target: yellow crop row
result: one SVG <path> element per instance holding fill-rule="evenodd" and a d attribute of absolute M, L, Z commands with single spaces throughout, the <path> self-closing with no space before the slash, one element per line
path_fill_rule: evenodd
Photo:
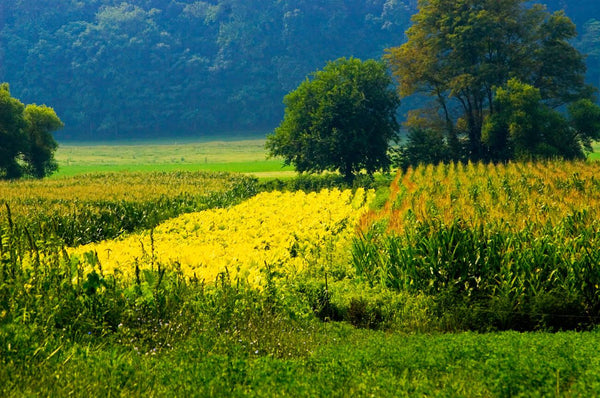
<path fill-rule="evenodd" d="M 236 203 L 255 194 L 256 179 L 239 174 L 208 172 L 123 172 L 115 173 L 90 174 L 67 178 L 10 182 L 0 182 L 0 229 L 7 227 L 12 223 L 18 226 L 18 240 L 25 243 L 28 239 L 25 235 L 30 234 L 36 239 L 57 238 L 70 246 L 114 238 L 122 234 L 146 228 L 152 228 L 159 222 L 187 212 Z"/>
<path fill-rule="evenodd" d="M 302 192 L 284 193 L 278 192 L 262 193 L 236 206 L 226 209 L 218 209 L 186 214 L 162 223 L 152 231 L 147 231 L 120 239 L 82 246 L 71 251 L 82 259 L 85 252 L 95 252 L 105 274 L 119 274 L 129 278 L 133 277 L 136 265 L 141 269 L 164 267 L 177 267 L 187 276 L 211 282 L 222 272 L 228 272 L 231 278 L 240 278 L 255 286 L 260 286 L 265 274 L 260 271 L 268 265 L 274 271 L 292 275 L 309 267 L 327 266 L 329 261 L 348 261 L 348 247 L 354 235 L 357 223 L 373 196 L 371 191 L 358 190 L 354 195 L 350 190 L 342 191 L 334 189 L 308 194 Z"/>
<path fill-rule="evenodd" d="M 524 163 L 494 164 L 449 164 L 421 166 L 399 173 L 392 186 L 392 196 L 388 204 L 382 212 L 369 214 L 363 218 L 361 225 L 365 229 L 375 221 L 383 219 L 387 221 L 389 231 L 400 234 L 415 223 L 435 219 L 449 225 L 458 219 L 470 226 L 497 224 L 513 230 L 521 230 L 526 227 L 552 225 L 572 214 L 583 212 L 592 220 L 600 217 L 600 163 L 576 162 Z"/>

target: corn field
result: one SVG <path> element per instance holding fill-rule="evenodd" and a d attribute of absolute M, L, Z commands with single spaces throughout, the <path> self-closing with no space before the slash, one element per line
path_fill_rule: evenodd
<path fill-rule="evenodd" d="M 29 236 L 41 241 L 58 239 L 68 246 L 73 246 L 115 238 L 125 233 L 154 227 L 161 221 L 184 213 L 233 204 L 256 194 L 256 180 L 242 175 L 204 172 L 120 173 L 91 174 L 76 177 L 36 181 L 0 182 L 0 230 L 9 227 L 13 232 L 12 237 L 28 244 Z"/>
<path fill-rule="evenodd" d="M 381 211 L 367 213 L 361 221 L 361 232 L 353 246 L 353 263 L 359 275 L 373 285 L 380 284 L 393 289 L 423 293 L 436 297 L 440 314 L 469 327 L 502 329 L 569 328 L 584 327 L 600 321 L 600 223 L 598 219 L 600 193 L 599 164 L 551 162 L 547 163 L 510 163 L 505 165 L 449 164 L 422 166 L 399 173 L 392 185 L 390 200 Z"/>
<path fill-rule="evenodd" d="M 315 280 L 317 307 L 326 308 L 336 288 L 326 289 L 330 283 L 369 284 L 369 288 L 401 293 L 398 297 L 414 297 L 443 330 L 464 329 L 490 330 L 586 329 L 600 322 L 599 222 L 600 166 L 593 163 L 550 162 L 546 163 L 472 164 L 451 164 L 419 167 L 398 173 L 390 187 L 379 192 L 327 189 L 317 193 L 291 192 L 259 192 L 256 179 L 225 173 L 126 173 L 86 176 L 77 178 L 0 184 L 0 281 L 36 280 L 37 269 L 56 270 L 91 286 L 110 278 L 140 285 L 140 275 L 164 275 L 165 271 L 187 280 L 211 283 L 224 275 L 253 288 L 265 289 L 269 278 L 291 281 L 298 276 Z M 375 305 L 372 316 L 385 304 L 344 298 L 342 291 L 339 303 L 354 303 L 357 311 Z M 9 309 L 13 294 L 5 291 L 2 300 Z M 389 193 L 389 199 L 383 202 L 381 192 Z"/>

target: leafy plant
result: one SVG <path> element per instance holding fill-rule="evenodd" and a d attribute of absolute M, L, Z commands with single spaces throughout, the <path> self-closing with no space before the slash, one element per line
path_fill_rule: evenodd
<path fill-rule="evenodd" d="M 478 165 L 424 166 L 398 174 L 397 184 L 403 181 L 408 194 L 391 198 L 393 205 L 383 207 L 373 224 L 354 241 L 352 260 L 358 276 L 373 286 L 379 285 L 399 291 L 426 294 L 436 301 L 438 317 L 452 329 L 516 329 L 520 330 L 588 328 L 600 321 L 600 284 L 594 264 L 597 256 L 594 247 L 599 238 L 595 204 L 600 195 L 595 179 L 598 164 L 560 163 L 543 164 Z M 556 203 L 556 197 L 567 198 L 565 203 Z"/>

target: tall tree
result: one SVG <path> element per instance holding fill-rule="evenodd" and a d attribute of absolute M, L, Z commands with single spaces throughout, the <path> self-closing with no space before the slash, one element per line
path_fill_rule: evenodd
<path fill-rule="evenodd" d="M 387 56 L 398 82 L 401 95 L 406 96 L 419 92 L 431 96 L 436 104 L 434 116 L 441 121 L 430 125 L 443 126 L 446 141 L 457 150 L 461 149 L 454 144 L 461 137 L 465 143 L 465 159 L 478 160 L 492 157 L 482 139 L 482 129 L 486 118 L 495 113 L 494 98 L 496 88 L 505 85 L 510 78 L 516 78 L 539 91 L 540 100 L 551 107 L 558 107 L 581 98 L 589 98 L 594 91 L 584 83 L 585 69 L 584 57 L 569 43 L 576 35 L 574 24 L 561 11 L 551 14 L 539 5 L 528 6 L 525 0 L 419 0 L 419 13 L 414 15 L 412 27 L 407 30 L 408 41 L 399 47 L 389 49 Z M 413 124 L 423 123 L 412 119 Z"/>
<path fill-rule="evenodd" d="M 58 168 L 54 158 L 54 152 L 58 146 L 52 135 L 53 132 L 61 128 L 63 124 L 53 109 L 46 106 L 30 105 L 26 106 L 17 99 L 12 97 L 7 83 L 1 83 L 0 88 L 0 179 L 15 179 L 25 175 L 41 178 L 50 174 Z"/>
<path fill-rule="evenodd" d="M 54 159 L 54 153 L 58 146 L 52 134 L 55 131 L 65 126 L 58 117 L 53 109 L 44 105 L 37 105 L 33 104 L 25 106 L 24 113 L 24 118 L 26 122 L 25 133 L 27 141 L 23 153 L 27 168 L 28 174 L 37 178 L 41 178 L 52 173 L 58 169 L 58 165 Z"/>
<path fill-rule="evenodd" d="M 387 169 L 391 163 L 388 154 L 389 142 L 395 137 L 398 127 L 396 119 L 396 110 L 400 102 L 384 63 L 373 60 L 361 61 L 354 58 L 347 59 L 342 58 L 327 64 L 323 70 L 314 73 L 311 80 L 307 79 L 283 99 L 286 106 L 284 119 L 273 135 L 268 136 L 266 147 L 272 156 L 282 156 L 287 164 L 293 164 L 299 172 L 340 171 L 347 180 L 352 180 L 355 174 L 363 169 L 370 174 L 380 169 Z"/>
<path fill-rule="evenodd" d="M 18 162 L 18 158 L 24 149 L 25 143 L 25 137 L 23 130 L 26 124 L 23 117 L 24 105 L 18 100 L 11 96 L 9 86 L 6 82 L 0 85 L 0 179 L 12 179 L 20 177 L 23 172 Z"/>

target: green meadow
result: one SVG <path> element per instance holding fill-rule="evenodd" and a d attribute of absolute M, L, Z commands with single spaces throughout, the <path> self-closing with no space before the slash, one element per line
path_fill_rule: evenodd
<path fill-rule="evenodd" d="M 592 144 L 593 152 L 588 155 L 588 159 L 598 161 L 596 160 L 600 160 L 600 144 L 599 142 L 595 142 Z"/>
<path fill-rule="evenodd" d="M 91 143 L 87 142 L 71 142 L 61 143 L 55 154 L 60 169 L 51 178 L 67 177 L 85 173 L 131 171 L 129 172 L 176 171 L 213 171 L 252 174 L 260 178 L 291 178 L 295 174 L 292 166 L 284 166 L 281 159 L 269 158 L 264 147 L 265 138 L 253 136 L 230 140 L 208 139 L 180 139 L 176 141 L 139 141 L 129 142 L 123 141 Z M 594 152 L 588 155 L 590 160 L 600 160 L 600 143 L 593 143 Z"/>
<path fill-rule="evenodd" d="M 298 329 L 295 333 L 275 328 L 272 333 L 284 333 L 287 339 L 310 344 L 308 354 L 281 356 L 245 350 L 230 336 L 211 337 L 200 336 L 181 341 L 175 348 L 158 352 L 143 352 L 107 344 L 100 346 L 91 343 L 79 342 L 69 346 L 54 344 L 37 351 L 30 369 L 23 373 L 14 363 L 0 368 L 1 392 L 16 396 L 120 396 L 259 397 L 594 397 L 600 389 L 600 361 L 596 353 L 600 338 L 600 333 L 527 334 L 512 332 L 485 334 L 462 333 L 429 335 L 423 334 L 407 335 L 355 329 L 344 325 L 324 324 L 310 331 Z"/>
<path fill-rule="evenodd" d="M 97 143 L 61 143 L 55 155 L 60 169 L 52 178 L 70 176 L 92 172 L 141 171 L 224 171 L 255 174 L 264 177 L 288 177 L 294 174 L 292 166 L 284 166 L 281 159 L 268 158 L 264 146 L 265 138 L 250 137 L 233 140 L 210 140 L 148 141 Z"/>

